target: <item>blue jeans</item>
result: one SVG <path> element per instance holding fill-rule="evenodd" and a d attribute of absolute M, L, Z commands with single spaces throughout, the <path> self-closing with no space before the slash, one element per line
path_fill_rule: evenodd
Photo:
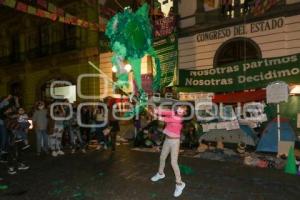
<path fill-rule="evenodd" d="M 7 146 L 7 132 L 6 128 L 4 124 L 0 124 L 0 152 L 6 150 Z"/>
<path fill-rule="evenodd" d="M 79 143 L 81 148 L 84 148 L 84 143 L 82 139 L 81 133 L 79 128 L 76 128 L 74 127 L 70 129 L 70 137 L 72 148 L 75 149 L 76 147 L 76 141 L 77 139 Z"/>
<path fill-rule="evenodd" d="M 103 143 L 107 145 L 108 143 L 108 138 L 104 135 L 103 131 L 106 127 L 104 126 L 102 127 L 96 127 L 96 137 L 99 143 Z M 103 121 L 96 121 L 96 125 L 98 125 L 103 124 Z"/>
<path fill-rule="evenodd" d="M 48 152 L 48 138 L 47 131 L 45 130 L 36 130 L 37 147 L 37 153 L 41 153 L 41 149 L 42 148 L 41 146 L 43 141 L 43 150 L 46 152 Z"/>
<path fill-rule="evenodd" d="M 19 139 L 23 140 L 24 142 L 28 140 L 28 135 L 26 131 L 19 130 L 17 131 L 16 132 L 16 138 Z"/>

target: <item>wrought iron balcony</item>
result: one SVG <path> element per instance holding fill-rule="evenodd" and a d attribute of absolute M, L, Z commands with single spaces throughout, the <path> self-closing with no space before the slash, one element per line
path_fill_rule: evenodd
<path fill-rule="evenodd" d="M 79 49 L 80 47 L 80 42 L 79 38 L 72 38 L 64 40 L 48 45 L 42 45 L 36 48 L 29 50 L 24 53 L 17 52 L 8 56 L 6 56 L 0 57 L 0 66 L 8 65 L 13 64 L 19 63 L 24 61 L 27 59 L 32 59 L 44 57 L 53 55 L 63 53 L 70 51 Z"/>

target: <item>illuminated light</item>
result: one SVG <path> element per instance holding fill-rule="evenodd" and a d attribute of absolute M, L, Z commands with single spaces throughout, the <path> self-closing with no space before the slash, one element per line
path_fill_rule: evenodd
<path fill-rule="evenodd" d="M 33 121 L 32 120 L 28 120 L 28 121 L 30 125 L 29 129 L 32 130 L 33 128 Z"/>
<path fill-rule="evenodd" d="M 117 71 L 117 66 L 114 65 L 112 68 L 112 72 L 116 73 Z"/>
<path fill-rule="evenodd" d="M 290 91 L 290 94 L 300 94 L 300 85 L 296 85 L 295 86 L 294 85 Z"/>
<path fill-rule="evenodd" d="M 173 1 L 159 0 L 158 1 L 160 2 L 161 6 L 161 11 L 165 14 L 163 15 L 168 16 L 169 14 L 170 8 L 173 7 Z"/>
<path fill-rule="evenodd" d="M 133 67 L 129 64 L 126 64 L 125 66 L 125 70 L 128 72 L 130 72 L 132 68 Z"/>

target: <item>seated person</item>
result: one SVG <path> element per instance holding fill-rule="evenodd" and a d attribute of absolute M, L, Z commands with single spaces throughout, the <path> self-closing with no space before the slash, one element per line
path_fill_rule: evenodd
<path fill-rule="evenodd" d="M 182 146 L 186 148 L 193 149 L 197 148 L 199 144 L 198 139 L 198 138 L 195 127 L 193 126 L 188 126 L 185 130 L 184 135 L 183 133 L 183 137 Z"/>

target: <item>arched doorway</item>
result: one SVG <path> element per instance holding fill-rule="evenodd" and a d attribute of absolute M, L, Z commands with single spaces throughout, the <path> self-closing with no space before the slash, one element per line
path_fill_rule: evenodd
<path fill-rule="evenodd" d="M 245 61 L 255 59 L 259 59 L 262 57 L 260 48 L 259 47 L 254 41 L 248 38 L 244 38 L 240 37 L 229 40 L 220 46 L 215 55 L 214 62 L 214 67 L 216 67 L 232 63 L 241 61 Z"/>

